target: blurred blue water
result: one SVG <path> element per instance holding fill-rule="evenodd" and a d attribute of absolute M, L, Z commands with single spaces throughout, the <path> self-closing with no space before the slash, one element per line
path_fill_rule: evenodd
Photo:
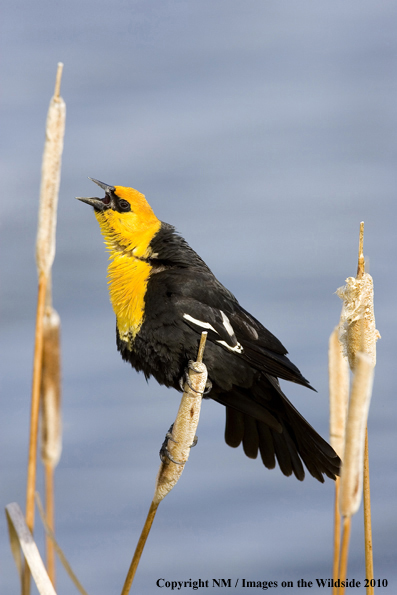
<path fill-rule="evenodd" d="M 396 404 L 393 387 L 396 345 L 395 282 L 394 270 L 396 203 L 396 4 L 384 1 L 320 2 L 189 1 L 109 2 L 3 2 L 2 37 L 2 272 L 2 414 L 0 418 L 1 506 L 15 500 L 24 508 L 28 423 L 36 293 L 34 250 L 45 118 L 58 60 L 65 63 L 62 94 L 68 105 L 54 274 L 54 303 L 62 318 L 64 451 L 56 473 L 58 538 L 81 580 L 91 594 L 119 593 L 151 498 L 158 465 L 158 449 L 178 407 L 179 395 L 138 376 L 122 362 L 115 349 L 114 320 L 106 291 L 106 256 L 93 214 L 72 198 L 96 193 L 87 175 L 111 184 L 130 185 L 144 192 L 159 218 L 174 224 L 245 306 L 284 342 L 294 361 L 319 391 L 319 396 L 296 386 L 286 387 L 287 394 L 325 437 L 328 431 L 327 376 L 327 341 L 341 310 L 335 291 L 356 270 L 359 221 L 365 220 L 365 251 L 375 283 L 377 325 L 382 335 L 369 422 L 375 569 L 376 577 L 389 579 L 389 592 L 396 591 L 395 442 Z M 136 577 L 136 593 L 155 593 L 157 577 L 175 580 L 223 578 L 278 581 L 331 576 L 333 485 L 308 479 L 302 484 L 264 467 L 223 444 L 224 411 L 216 403 L 205 402 L 199 429 L 199 442 L 175 491 L 161 505 Z M 0 593 L 16 593 L 19 587 L 7 541 L 5 519 L 0 517 Z M 361 513 L 354 520 L 348 575 L 361 580 L 364 574 Z M 59 568 L 59 592 L 71 592 L 68 580 Z M 37 528 L 38 543 L 43 543 L 42 530 Z"/>

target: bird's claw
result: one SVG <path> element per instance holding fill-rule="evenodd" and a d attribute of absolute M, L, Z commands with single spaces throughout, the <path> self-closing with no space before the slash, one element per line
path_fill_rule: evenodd
<path fill-rule="evenodd" d="M 188 363 L 188 369 L 189 369 L 197 373 L 199 373 L 202 371 L 199 367 L 198 369 L 195 365 L 197 363 L 192 360 L 189 360 Z"/>
<path fill-rule="evenodd" d="M 165 436 L 165 439 L 163 443 L 159 452 L 160 459 L 164 464 L 168 460 L 174 463 L 179 465 L 183 465 L 185 463 L 175 460 L 170 453 L 167 447 L 167 444 L 169 440 L 176 444 L 178 443 L 174 438 L 172 434 L 173 424 L 172 424 L 169 429 Z M 194 448 L 197 444 L 198 438 L 196 434 L 192 443 L 189 448 Z"/>
<path fill-rule="evenodd" d="M 165 440 L 164 441 L 159 452 L 160 460 L 161 458 L 162 463 L 166 463 L 167 459 L 175 464 L 181 465 L 184 463 L 178 461 L 173 458 L 168 449 L 167 446 L 169 440 L 175 443 L 177 443 L 172 434 L 173 424 L 172 424 L 169 429 L 165 436 Z"/>
<path fill-rule="evenodd" d="M 184 387 L 185 383 L 187 384 L 190 389 L 197 394 L 201 394 L 201 392 L 196 390 L 191 384 L 189 374 L 189 368 L 197 373 L 201 372 L 201 370 L 197 370 L 194 365 L 195 362 L 189 359 L 188 366 L 184 371 L 184 375 L 179 379 L 179 385 L 182 391 L 184 391 Z M 207 379 L 204 392 L 202 394 L 203 396 L 208 394 L 212 388 L 212 383 L 210 379 Z"/>
<path fill-rule="evenodd" d="M 212 389 L 212 381 L 209 379 L 207 379 L 204 392 L 203 391 L 203 395 L 207 395 Z"/>

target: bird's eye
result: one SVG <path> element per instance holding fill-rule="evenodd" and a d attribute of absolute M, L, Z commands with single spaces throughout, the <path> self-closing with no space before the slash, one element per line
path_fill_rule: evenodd
<path fill-rule="evenodd" d="M 130 205 L 128 201 L 121 199 L 119 201 L 119 207 L 121 211 L 130 211 Z"/>

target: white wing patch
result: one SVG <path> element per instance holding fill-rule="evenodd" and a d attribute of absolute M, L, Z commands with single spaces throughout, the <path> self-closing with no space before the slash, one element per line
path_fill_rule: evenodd
<path fill-rule="evenodd" d="M 210 323 L 204 322 L 194 318 L 188 314 L 184 313 L 182 317 L 196 325 L 206 329 L 209 329 L 213 331 L 217 334 L 219 334 Z"/>
<path fill-rule="evenodd" d="M 221 309 L 220 312 L 222 317 L 223 325 L 230 336 L 233 337 L 235 336 L 234 330 L 231 324 L 229 319 L 224 313 Z"/>
<path fill-rule="evenodd" d="M 206 322 L 196 319 L 188 314 L 184 313 L 183 318 L 201 328 L 211 330 L 219 335 L 220 334 L 210 323 Z M 222 318 L 223 325 L 225 329 L 230 337 L 236 339 L 234 331 L 228 317 L 220 310 Z M 243 348 L 241 344 L 237 342 L 238 343 L 234 346 L 229 345 L 226 341 L 222 340 L 217 340 L 216 342 L 223 346 L 228 350 L 232 352 L 239 353 L 243 353 Z"/>
<path fill-rule="evenodd" d="M 233 347 L 226 343 L 225 341 L 221 340 L 217 340 L 216 342 L 222 345 L 228 349 L 230 351 L 238 353 L 243 353 L 244 350 L 243 349 L 242 345 L 239 343 L 237 343 L 237 345 Z"/>

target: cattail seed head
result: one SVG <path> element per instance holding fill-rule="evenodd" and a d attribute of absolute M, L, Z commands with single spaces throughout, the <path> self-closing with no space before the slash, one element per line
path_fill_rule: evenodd
<path fill-rule="evenodd" d="M 373 281 L 371 276 L 365 272 L 365 263 L 363 251 L 364 237 L 364 222 L 360 222 L 358 261 L 357 274 L 355 278 L 349 277 L 346 281 L 346 285 L 335 292 L 343 301 L 342 310 L 339 327 L 339 338 L 343 347 L 343 352 L 347 356 L 351 370 L 355 370 L 357 352 L 363 352 L 369 355 L 373 366 L 376 366 L 376 342 L 380 335 L 376 329 L 375 322 L 373 293 Z"/>
<path fill-rule="evenodd" d="M 360 351 L 368 354 L 374 367 L 376 363 L 376 342 L 380 335 L 376 329 L 375 322 L 373 296 L 373 282 L 372 278 L 369 274 L 364 273 L 361 278 L 357 278 L 349 277 L 346 281 L 346 285 L 338 289 L 336 293 L 343 300 L 343 304 L 339 329 L 339 337 L 343 347 L 343 352 L 347 356 L 351 370 L 354 371 L 356 363 L 356 354 Z"/>
<path fill-rule="evenodd" d="M 54 95 L 51 99 L 46 122 L 46 137 L 43 156 L 38 229 L 36 245 L 36 261 L 39 275 L 48 275 L 55 257 L 55 242 L 56 220 L 62 156 L 66 114 L 66 106 L 59 94 L 61 76 L 63 64 L 59 63 Z"/>
<path fill-rule="evenodd" d="M 329 344 L 329 384 L 330 406 L 330 439 L 331 445 L 340 457 L 343 455 L 345 430 L 347 411 L 349 392 L 349 367 L 347 359 L 342 352 L 342 347 L 339 338 L 339 334 L 338 327 L 336 327 L 330 337 Z"/>
<path fill-rule="evenodd" d="M 60 320 L 59 316 L 55 310 L 48 307 L 44 317 L 43 356 L 43 363 L 41 389 L 41 457 L 44 464 L 48 464 L 55 468 L 60 458 L 62 447 L 61 400 L 60 331 Z"/>
<path fill-rule="evenodd" d="M 341 514 L 346 517 L 356 513 L 360 505 L 362 493 L 364 451 L 365 443 L 365 433 L 372 390 L 374 370 L 371 356 L 364 353 L 357 353 L 355 357 L 356 363 L 351 392 L 347 419 L 345 445 L 341 477 L 340 506 Z"/>

